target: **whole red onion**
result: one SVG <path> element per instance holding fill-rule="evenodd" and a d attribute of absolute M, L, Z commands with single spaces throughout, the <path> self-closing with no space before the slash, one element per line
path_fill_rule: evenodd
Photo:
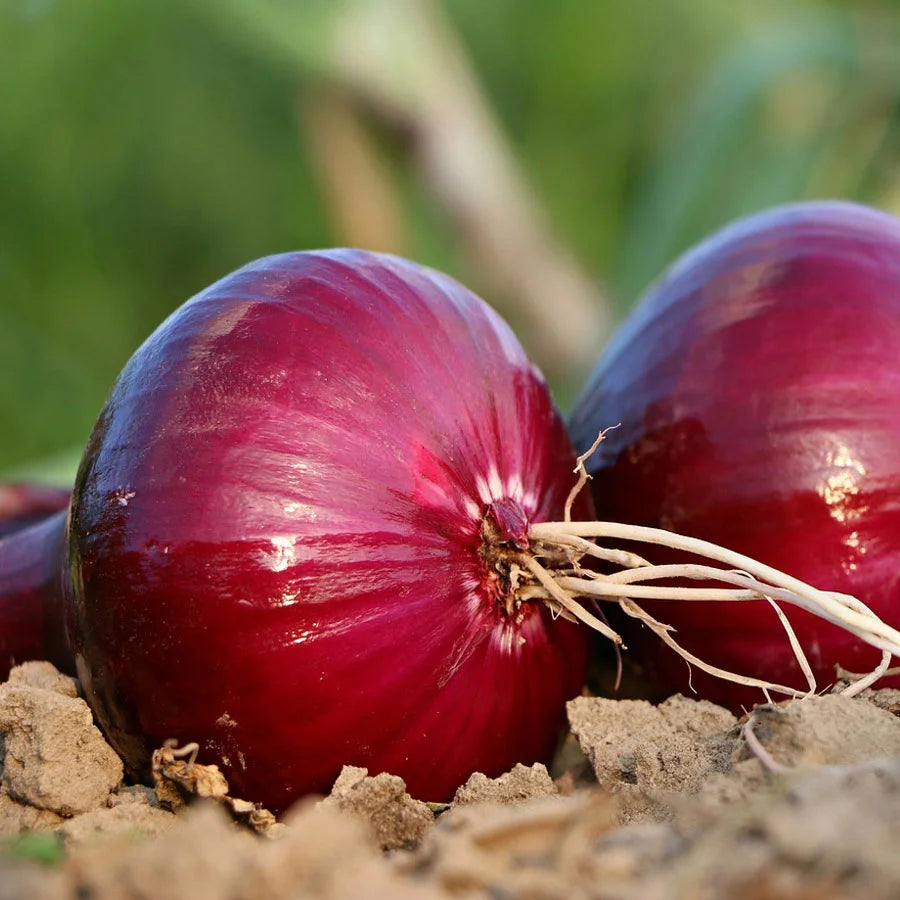
<path fill-rule="evenodd" d="M 722 544 L 823 588 L 856 595 L 890 623 L 900 621 L 900 221 L 884 213 L 850 203 L 820 202 L 781 207 L 733 224 L 685 255 L 644 298 L 606 349 L 570 417 L 570 430 L 580 451 L 588 447 L 602 427 L 618 424 L 587 463 L 600 518 L 660 527 Z M 675 638 L 698 657 L 726 669 L 801 687 L 805 686 L 782 627 L 766 604 L 647 602 L 648 612 L 676 628 Z M 833 682 L 835 662 L 855 672 L 871 669 L 879 652 L 805 611 L 787 610 L 820 684 Z M 689 690 L 689 669 L 679 657 L 634 623 L 622 625 L 624 636 L 649 688 L 657 695 Z M 693 671 L 692 684 L 704 697 L 733 705 L 758 701 L 760 694 Z"/>
<path fill-rule="evenodd" d="M 21 658 L 11 632 L 35 639 L 68 631 L 75 667 L 102 728 L 133 771 L 145 769 L 152 751 L 168 739 L 199 742 L 201 761 L 221 764 L 235 793 L 281 811 L 302 793 L 326 791 L 344 763 L 400 774 L 416 797 L 443 800 L 475 769 L 496 775 L 516 762 L 544 759 L 554 750 L 566 703 L 582 686 L 587 636 L 579 627 L 552 616 L 543 603 L 515 603 L 509 556 L 527 544 L 528 523 L 561 515 L 575 456 L 547 389 L 506 325 L 483 302 L 449 278 L 396 258 L 346 250 L 273 256 L 246 266 L 194 297 L 163 323 L 126 365 L 96 425 L 77 476 L 64 547 L 48 564 L 48 548 L 63 547 L 63 517 L 0 542 L 0 573 L 18 559 L 17 593 L 0 584 L 0 620 L 4 656 Z M 66 664 L 58 640 L 50 655 Z"/>

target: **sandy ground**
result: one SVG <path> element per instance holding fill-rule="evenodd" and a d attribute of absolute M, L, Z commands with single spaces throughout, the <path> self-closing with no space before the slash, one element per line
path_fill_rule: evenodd
<path fill-rule="evenodd" d="M 834 694 L 757 709 L 741 721 L 721 707 L 677 696 L 655 707 L 645 702 L 582 697 L 569 703 L 570 733 L 552 768 L 519 766 L 498 780 L 475 774 L 446 808 L 410 799 L 399 777 L 346 767 L 328 798 L 303 802 L 278 823 L 264 811 L 230 797 L 219 772 L 166 750 L 158 754 L 155 786 L 122 785 L 122 764 L 96 729 L 76 683 L 42 662 L 19 666 L 0 688 L 0 898 L 398 898 L 666 898 L 865 898 L 871 900 L 900 897 L 900 691 L 871 691 L 852 701 Z"/>

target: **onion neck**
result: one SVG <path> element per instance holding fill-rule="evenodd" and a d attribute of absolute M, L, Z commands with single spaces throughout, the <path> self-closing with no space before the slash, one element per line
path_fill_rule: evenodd
<path fill-rule="evenodd" d="M 835 624 L 882 651 L 882 661 L 876 669 L 841 691 L 850 697 L 874 683 L 888 671 L 892 657 L 900 658 L 900 630 L 884 622 L 857 598 L 842 593 L 818 589 L 747 556 L 706 541 L 654 528 L 600 521 L 575 522 L 568 518 L 573 500 L 588 478 L 582 463 L 593 450 L 578 459 L 579 479 L 565 504 L 564 521 L 529 523 L 520 505 L 508 497 L 488 505 L 481 523 L 481 554 L 487 590 L 498 608 L 508 617 L 518 617 L 525 603 L 544 603 L 552 613 L 587 625 L 620 647 L 623 638 L 607 623 L 597 601 L 615 601 L 625 614 L 640 621 L 686 661 L 705 672 L 736 683 L 796 697 L 812 696 L 817 690 L 814 673 L 792 627 L 778 603 L 792 604 Z M 764 601 L 773 607 L 808 685 L 806 690 L 724 670 L 705 662 L 677 643 L 670 633 L 673 629 L 646 612 L 637 601 L 646 599 L 742 602 Z M 610 540 L 663 546 L 687 554 L 687 561 L 655 565 L 634 552 L 604 545 Z M 719 582 L 726 587 L 686 586 L 683 581 Z M 602 570 L 582 563 L 603 563 Z"/>
<path fill-rule="evenodd" d="M 553 601 L 546 591 L 535 584 L 535 578 L 528 568 L 534 552 L 529 534 L 530 520 L 521 505 L 513 498 L 505 497 L 489 504 L 482 518 L 480 552 L 485 574 L 485 585 L 497 608 L 507 617 L 518 617 L 524 604 L 534 600 L 547 603 L 555 612 L 559 605 Z M 543 548 L 544 564 L 551 569 L 568 564 L 565 552 Z"/>
<path fill-rule="evenodd" d="M 0 539 L 0 679 L 5 679 L 11 665 L 34 659 L 48 660 L 62 670 L 70 673 L 74 671 L 74 660 L 68 641 L 63 598 L 64 556 L 66 515 L 64 511 L 47 517 L 37 524 L 20 530 Z"/>

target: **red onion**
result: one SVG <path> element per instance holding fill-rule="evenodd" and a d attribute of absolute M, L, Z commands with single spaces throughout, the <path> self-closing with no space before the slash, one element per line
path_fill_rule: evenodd
<path fill-rule="evenodd" d="M 587 464 L 600 517 L 663 528 L 721 543 L 828 590 L 854 594 L 888 621 L 900 622 L 900 221 L 886 214 L 848 203 L 823 202 L 781 207 L 730 226 L 685 255 L 638 305 L 602 356 L 569 421 L 578 450 L 586 450 L 602 427 L 616 425 Z M 804 683 L 782 627 L 767 604 L 651 602 L 644 608 L 673 627 L 681 645 L 716 666 L 799 687 Z M 800 610 L 789 615 L 819 683 L 833 682 L 836 662 L 852 671 L 866 671 L 879 659 L 876 651 L 841 630 Z M 625 639 L 656 696 L 690 689 L 685 662 L 633 623 L 623 626 Z M 692 684 L 704 697 L 733 705 L 757 701 L 760 695 L 693 670 Z"/>
<path fill-rule="evenodd" d="M 0 482 L 0 537 L 33 524 L 50 515 L 68 507 L 71 491 L 49 485 L 26 482 Z"/>
<path fill-rule="evenodd" d="M 201 761 L 221 764 L 234 793 L 281 811 L 302 793 L 326 791 L 344 763 L 397 773 L 415 796 L 443 800 L 476 769 L 495 776 L 518 761 L 545 760 L 555 747 L 566 701 L 582 687 L 587 632 L 518 597 L 515 556 L 528 546 L 529 524 L 561 515 L 572 480 L 573 450 L 543 382 L 504 323 L 483 302 L 447 277 L 398 259 L 354 250 L 277 255 L 248 265 L 195 296 L 159 327 L 125 367 L 94 429 L 77 478 L 64 545 L 62 515 L 0 543 L 0 649 L 5 659 L 45 654 L 75 667 L 102 728 L 133 772 L 145 771 L 152 751 L 168 739 L 199 742 Z M 70 660 L 58 638 L 66 630 L 71 642 Z"/>
<path fill-rule="evenodd" d="M 0 583 L 2 587 L 0 608 L 0 677 L 6 677 L 9 662 L 46 657 L 62 665 L 71 664 L 64 631 L 57 622 L 49 622 L 45 614 L 45 607 L 54 601 L 59 574 L 58 557 L 62 542 L 62 530 L 71 492 L 62 488 L 26 482 L 0 482 L 0 538 L 7 538 L 0 541 Z M 24 539 L 14 541 L 8 536 L 25 531 Z"/>

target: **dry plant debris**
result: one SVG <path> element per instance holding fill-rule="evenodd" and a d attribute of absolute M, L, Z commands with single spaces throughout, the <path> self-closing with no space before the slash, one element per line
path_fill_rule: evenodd
<path fill-rule="evenodd" d="M 175 812 L 196 799 L 210 800 L 222 805 L 235 821 L 248 826 L 254 832 L 270 837 L 275 835 L 280 828 L 273 814 L 258 804 L 230 796 L 227 781 L 216 764 L 202 764 L 195 762 L 199 746 L 192 743 L 178 749 L 172 741 L 153 753 L 152 767 L 157 803 L 165 809 Z"/>

